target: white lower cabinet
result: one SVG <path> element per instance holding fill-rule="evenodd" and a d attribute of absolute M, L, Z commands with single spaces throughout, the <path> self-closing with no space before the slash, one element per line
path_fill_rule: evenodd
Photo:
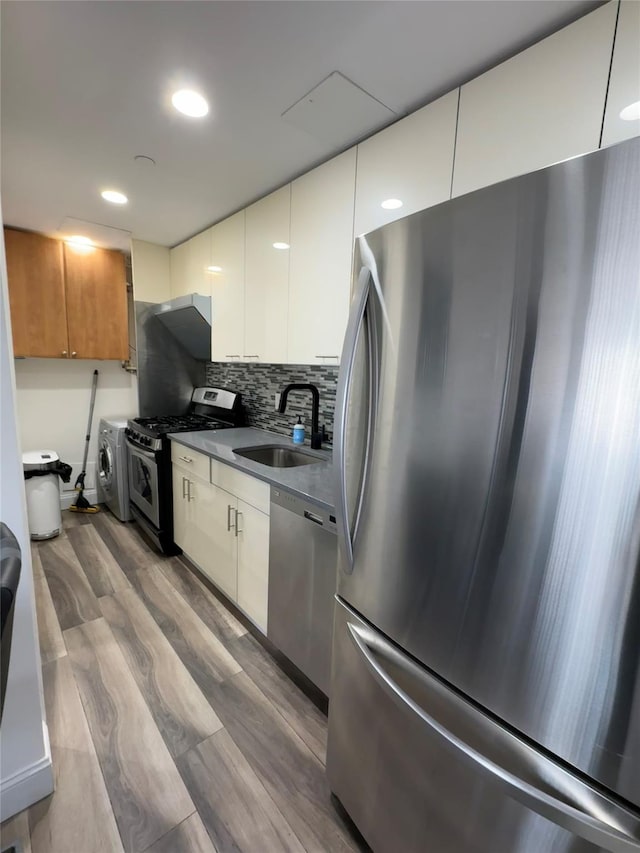
<path fill-rule="evenodd" d="M 269 540 L 269 516 L 238 499 L 236 522 L 237 526 L 238 557 L 237 568 L 237 604 L 266 635 L 267 628 Z"/>
<path fill-rule="evenodd" d="M 230 598 L 235 601 L 237 597 L 237 566 L 238 544 L 234 531 L 233 524 L 236 503 L 235 497 L 217 486 L 207 482 L 207 496 L 201 504 L 201 510 L 198 514 L 199 532 L 194 541 L 205 545 L 205 549 L 200 555 L 200 559 L 194 559 L 209 578 Z"/>
<path fill-rule="evenodd" d="M 269 486 L 263 482 L 173 442 L 172 447 L 172 473 L 175 541 L 189 559 L 217 586 L 266 634 L 267 628 L 269 538 Z M 203 470 L 210 462 L 212 482 L 203 478 Z"/>
<path fill-rule="evenodd" d="M 189 558 L 227 595 L 235 601 L 237 594 L 237 563 L 238 543 L 231 526 L 236 508 L 236 498 L 218 487 L 190 472 L 186 472 L 174 463 L 172 473 L 174 512 L 174 540 Z"/>
<path fill-rule="evenodd" d="M 185 472 L 174 463 L 172 467 L 173 518 L 174 530 L 174 540 L 177 545 L 184 550 L 189 539 L 189 516 L 191 508 L 186 500 L 186 485 L 188 481 Z"/>

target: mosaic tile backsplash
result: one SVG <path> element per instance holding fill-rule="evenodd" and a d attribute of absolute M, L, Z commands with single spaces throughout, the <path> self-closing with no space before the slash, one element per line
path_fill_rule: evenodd
<path fill-rule="evenodd" d="M 291 392 L 288 398 L 286 414 L 282 415 L 275 411 L 275 394 L 281 391 L 287 384 L 295 382 L 313 383 L 318 388 L 320 397 L 319 424 L 324 425 L 327 436 L 326 443 L 332 443 L 337 382 L 339 366 L 321 366 L 220 362 L 207 364 L 206 379 L 208 385 L 229 388 L 242 394 L 248 426 L 266 429 L 285 435 L 290 435 L 299 414 L 305 426 L 305 439 L 309 441 L 311 433 L 311 396 L 309 392 Z"/>

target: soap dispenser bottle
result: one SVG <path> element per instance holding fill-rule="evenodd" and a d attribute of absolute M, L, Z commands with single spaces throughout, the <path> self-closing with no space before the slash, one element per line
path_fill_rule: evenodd
<path fill-rule="evenodd" d="M 305 428 L 301 421 L 301 417 L 299 417 L 297 423 L 294 425 L 293 430 L 292 439 L 294 444 L 300 445 L 304 444 L 305 432 Z"/>

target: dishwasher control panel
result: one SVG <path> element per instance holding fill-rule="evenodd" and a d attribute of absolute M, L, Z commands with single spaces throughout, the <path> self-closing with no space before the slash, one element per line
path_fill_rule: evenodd
<path fill-rule="evenodd" d="M 310 522 L 324 528 L 329 532 L 336 534 L 337 530 L 335 511 L 326 509 L 317 505 L 310 501 L 296 496 L 284 490 L 273 487 L 271 489 L 271 503 L 288 510 L 296 514 Z"/>

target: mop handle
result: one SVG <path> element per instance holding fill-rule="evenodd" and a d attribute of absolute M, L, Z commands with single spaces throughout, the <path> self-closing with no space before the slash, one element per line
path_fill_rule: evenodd
<path fill-rule="evenodd" d="M 90 406 L 84 454 L 82 472 L 86 471 L 88 457 L 90 438 L 95 402 L 98 378 L 98 370 L 96 369 L 93 374 L 93 378 L 92 385 Z"/>

